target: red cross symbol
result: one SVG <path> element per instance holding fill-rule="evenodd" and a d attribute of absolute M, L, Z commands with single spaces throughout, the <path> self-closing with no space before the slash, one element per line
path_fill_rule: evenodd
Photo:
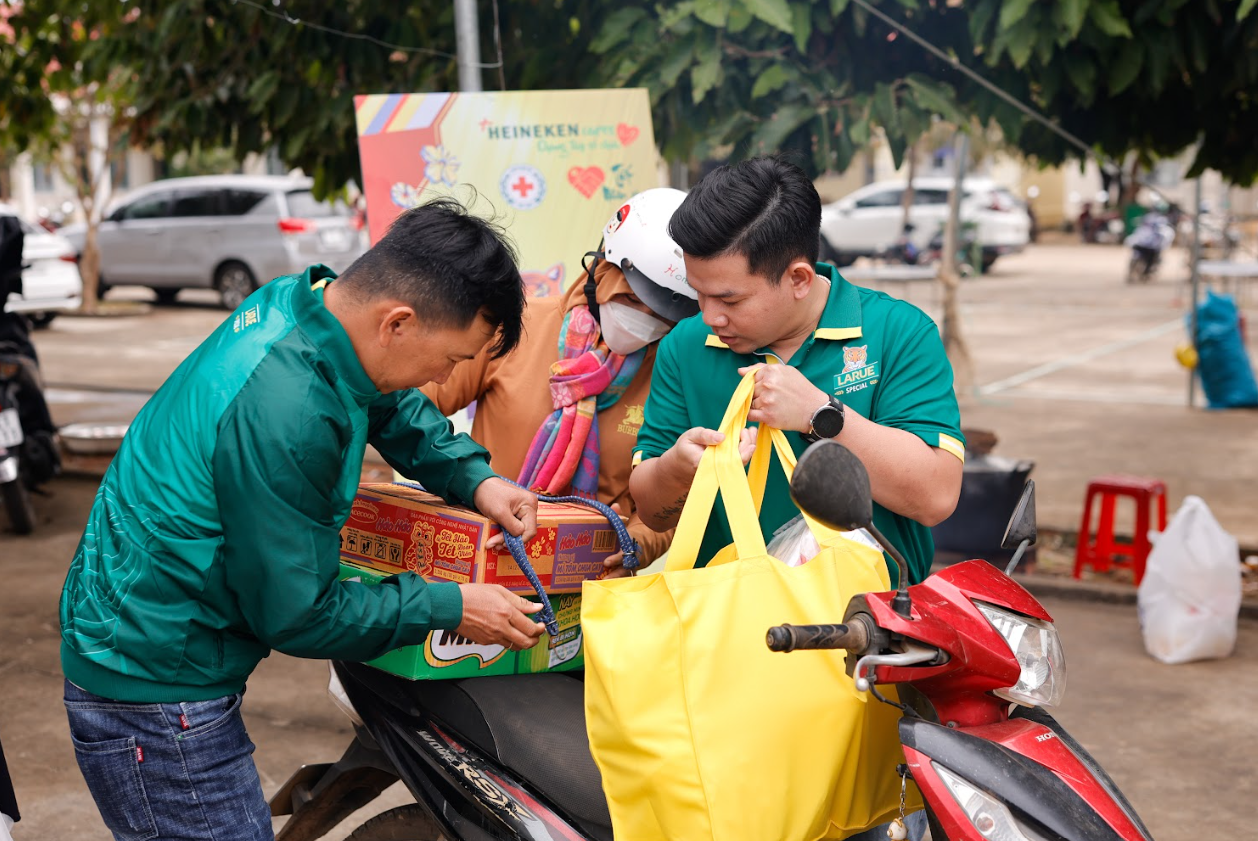
<path fill-rule="evenodd" d="M 521 175 L 516 182 L 512 185 L 512 189 L 519 193 L 522 198 L 527 198 L 529 193 L 537 186 Z"/>
<path fill-rule="evenodd" d="M 479 123 L 479 127 L 484 131 L 488 126 L 492 124 L 492 121 L 487 118 L 483 118 Z"/>

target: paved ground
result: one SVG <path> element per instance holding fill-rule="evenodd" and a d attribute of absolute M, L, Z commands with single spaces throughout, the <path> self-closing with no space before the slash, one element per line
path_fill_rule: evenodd
<path fill-rule="evenodd" d="M 1222 524 L 1247 546 L 1258 547 L 1258 520 L 1251 503 L 1258 480 L 1258 410 L 1215 412 L 1187 406 L 1189 374 L 1174 361 L 1174 349 L 1186 336 L 1182 320 L 1186 298 L 1184 255 L 1176 251 L 1165 259 L 1161 280 L 1144 287 L 1123 284 L 1126 251 L 1118 246 L 1041 245 L 999 261 L 990 275 L 966 280 L 961 291 L 963 328 L 975 362 L 976 388 L 962 397 L 963 425 L 994 431 L 1000 439 L 995 454 L 1036 461 L 1039 519 L 1046 528 L 1077 530 L 1085 485 L 1090 476 L 1114 471 L 1156 476 L 1167 482 L 1172 511 L 1188 493 L 1203 496 Z M 37 338 L 59 422 L 130 418 L 143 400 L 224 317 L 211 292 L 184 292 L 179 306 L 154 310 L 155 315 L 105 319 L 61 318 Z M 890 290 L 937 315 L 932 288 L 919 283 Z M 1248 295 L 1250 347 L 1258 348 L 1258 289 Z M 110 296 L 149 299 L 149 291 L 121 289 Z M 102 397 L 98 388 L 134 390 Z"/>
<path fill-rule="evenodd" d="M 1258 696 L 1258 623 L 1242 621 L 1236 654 L 1229 660 L 1176 666 L 1159 665 L 1144 654 L 1133 606 L 1048 598 L 1043 600 L 1061 628 L 1069 667 L 1069 690 L 1059 718 L 1115 778 L 1159 841 L 1252 837 L 1253 804 L 1258 788 L 1248 770 L 1258 727 L 1246 701 Z M 24 817 L 15 834 L 17 841 L 108 840 L 76 767 L 60 702 L 62 686 L 57 657 L 56 604 L 67 558 L 72 554 L 95 487 L 89 479 L 59 481 L 45 509 L 55 513 L 33 537 L 22 539 L 3 537 L 4 588 L 0 590 L 0 676 L 7 702 L 0 710 L 0 732 L 14 777 Z M 272 654 L 251 680 L 244 708 L 266 794 L 271 795 L 301 763 L 336 760 L 349 738 L 348 722 L 325 697 L 326 664 Z M 396 787 L 329 838 L 340 840 L 357 824 L 384 806 L 406 802 L 406 791 Z"/>
<path fill-rule="evenodd" d="M 1159 476 L 1168 482 L 1173 508 L 1188 492 L 1203 495 L 1225 527 L 1250 546 L 1258 546 L 1258 519 L 1253 512 L 1253 489 L 1258 483 L 1258 412 L 1208 412 L 1186 406 L 1187 375 L 1173 360 L 1174 345 L 1182 339 L 1181 257 L 1168 258 L 1162 281 L 1143 288 L 1122 285 L 1124 254 L 1120 248 L 1046 245 L 1001 261 L 991 275 L 964 282 L 962 320 L 976 363 L 978 391 L 963 398 L 964 424 L 997 432 L 1001 456 L 1035 459 L 1041 524 L 1067 530 L 1075 527 L 1087 477 L 1117 470 Z M 1159 665 L 1143 654 L 1133 607 L 1051 599 L 1045 601 L 1061 626 L 1071 667 L 1071 689 L 1060 717 L 1112 772 L 1160 840 L 1252 836 L 1254 784 L 1245 769 L 1258 728 L 1241 702 L 1258 692 L 1258 625 L 1243 621 L 1236 655 L 1227 661 L 1172 667 Z M 0 728 L 27 818 L 19 827 L 18 839 L 107 838 L 86 796 L 66 735 L 56 654 L 56 598 L 95 487 L 90 479 L 69 478 L 52 485 L 53 497 L 37 501 L 44 521 L 31 539 L 0 533 L 0 565 L 6 576 L 0 595 L 0 671 L 10 702 L 0 709 Z M 58 421 L 128 419 L 152 390 L 225 315 L 202 300 L 128 319 L 63 318 L 37 337 Z M 349 736 L 347 726 L 324 696 L 325 666 L 274 655 L 254 677 L 245 707 L 268 794 L 300 763 L 334 759 Z M 906 289 L 910 300 L 934 311 L 928 288 Z M 1250 309 L 1250 347 L 1258 347 L 1258 313 Z M 101 388 L 132 390 L 104 394 Z"/>

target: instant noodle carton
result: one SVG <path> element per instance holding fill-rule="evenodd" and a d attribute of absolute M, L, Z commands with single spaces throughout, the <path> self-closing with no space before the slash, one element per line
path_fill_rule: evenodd
<path fill-rule="evenodd" d="M 349 518 L 341 533 L 341 555 L 348 562 L 392 573 L 408 570 L 432 580 L 498 584 L 525 595 L 535 591 L 505 546 L 487 550 L 486 543 L 501 527 L 478 512 L 448 503 L 434 495 L 407 486 L 392 484 L 361 484 Z M 600 513 L 580 506 L 540 502 L 537 535 L 526 546 L 530 561 L 547 593 L 579 593 L 584 580 L 602 576 L 604 559 L 618 550 L 615 532 Z"/>
<path fill-rule="evenodd" d="M 366 664 L 411 680 L 451 679 L 484 676 L 570 671 L 584 668 L 583 640 L 580 623 L 580 594 L 561 594 L 549 596 L 559 625 L 559 635 L 555 638 L 546 633 L 533 648 L 518 653 L 499 645 L 480 645 L 451 631 L 433 631 L 422 645 L 413 645 L 394 650 Z M 353 579 L 367 585 L 375 585 L 393 573 L 346 563 L 343 558 L 339 576 L 342 580 Z"/>

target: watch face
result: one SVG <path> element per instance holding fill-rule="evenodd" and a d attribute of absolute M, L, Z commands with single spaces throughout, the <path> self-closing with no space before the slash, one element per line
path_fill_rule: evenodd
<path fill-rule="evenodd" d="M 843 418 L 842 411 L 832 405 L 823 408 L 816 413 L 813 422 L 813 430 L 820 438 L 832 438 L 842 432 Z"/>

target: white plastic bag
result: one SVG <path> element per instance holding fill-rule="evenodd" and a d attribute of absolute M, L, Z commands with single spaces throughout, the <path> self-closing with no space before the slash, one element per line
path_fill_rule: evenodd
<path fill-rule="evenodd" d="M 1241 572 L 1238 560 L 1238 541 L 1220 526 L 1203 499 L 1189 495 L 1152 548 L 1138 592 L 1139 615 L 1146 649 L 1152 657 L 1166 663 L 1181 663 L 1202 659 L 1224 658 L 1230 655 L 1235 645 L 1241 596 Z"/>
<path fill-rule="evenodd" d="M 802 515 L 798 515 L 777 529 L 766 548 L 769 555 L 792 567 L 800 566 L 810 560 L 820 551 L 820 547 Z M 842 532 L 841 537 L 882 552 L 881 548 L 865 528 L 860 530 Z"/>
<path fill-rule="evenodd" d="M 6 814 L 0 813 L 0 841 L 12 841 L 11 829 L 14 825 L 14 821 Z"/>

